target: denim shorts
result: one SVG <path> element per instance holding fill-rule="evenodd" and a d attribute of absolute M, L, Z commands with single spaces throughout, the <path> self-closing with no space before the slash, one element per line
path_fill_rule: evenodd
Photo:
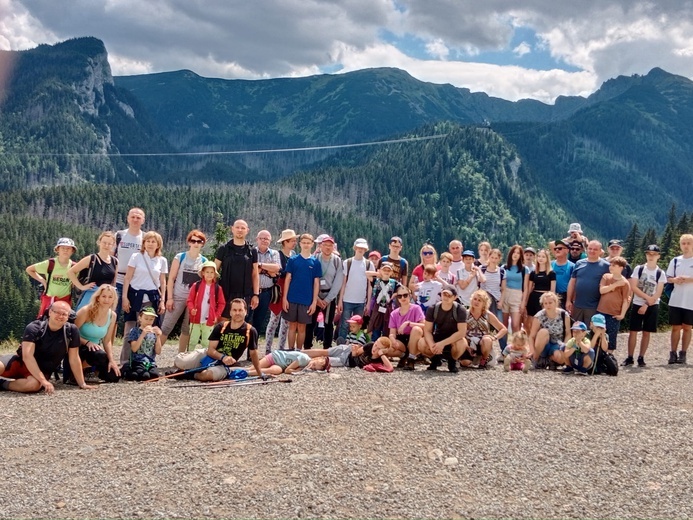
<path fill-rule="evenodd" d="M 551 357 L 556 351 L 560 351 L 564 350 L 564 345 L 561 343 L 549 341 L 544 348 L 541 354 L 541 357 Z"/>

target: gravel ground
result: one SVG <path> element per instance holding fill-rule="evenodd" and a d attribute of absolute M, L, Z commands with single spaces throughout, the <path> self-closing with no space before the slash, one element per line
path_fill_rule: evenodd
<path fill-rule="evenodd" d="M 622 369 L 617 377 L 564 375 L 547 371 L 505 373 L 501 369 L 429 373 L 420 365 L 415 373 L 372 374 L 356 369 L 337 369 L 331 374 L 297 374 L 291 384 L 273 384 L 234 388 L 179 388 L 182 382 L 119 383 L 88 392 L 59 384 L 53 396 L 0 394 L 2 473 L 0 518 L 307 518 L 693 518 L 690 471 L 693 454 L 690 438 L 693 388 L 690 365 L 667 366 L 668 334 L 654 335 L 646 369 Z M 160 365 L 170 367 L 176 348 L 166 345 Z M 619 359 L 623 359 L 625 337 L 619 337 Z"/>

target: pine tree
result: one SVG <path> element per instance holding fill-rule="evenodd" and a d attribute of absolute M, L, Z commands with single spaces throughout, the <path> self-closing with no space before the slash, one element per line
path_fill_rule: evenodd
<path fill-rule="evenodd" d="M 625 240 L 623 253 L 626 259 L 633 265 L 634 257 L 638 249 L 639 244 L 640 246 L 641 236 L 638 227 L 637 223 L 638 222 L 634 223 Z"/>

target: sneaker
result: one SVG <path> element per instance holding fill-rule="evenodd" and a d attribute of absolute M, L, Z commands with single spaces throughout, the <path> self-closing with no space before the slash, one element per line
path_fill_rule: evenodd
<path fill-rule="evenodd" d="M 405 353 L 399 360 L 396 367 L 397 368 L 402 369 L 400 368 L 405 368 L 407 361 L 408 357 Z"/>
<path fill-rule="evenodd" d="M 548 364 L 548 366 L 549 370 L 553 371 L 557 371 L 559 366 L 560 365 L 551 359 L 549 359 Z"/>
<path fill-rule="evenodd" d="M 621 364 L 621 366 L 630 366 L 634 364 L 634 361 L 632 356 L 628 356 Z M 638 358 L 638 361 L 639 363 L 642 358 L 641 358 L 642 357 Z"/>
<path fill-rule="evenodd" d="M 548 358 L 544 357 L 539 357 L 535 364 L 535 369 L 545 369 L 548 365 Z"/>
<path fill-rule="evenodd" d="M 646 365 L 646 364 L 643 357 L 641 356 L 640 355 L 637 359 L 638 368 L 639 367 L 645 367 Z"/>
<path fill-rule="evenodd" d="M 669 359 L 668 364 L 675 364 L 678 362 L 677 355 L 675 351 L 670 351 Z"/>
<path fill-rule="evenodd" d="M 448 367 L 448 371 L 451 373 L 457 373 L 459 372 L 458 361 L 456 360 L 451 356 L 449 356 L 447 360 Z"/>
<path fill-rule="evenodd" d="M 503 367 L 505 372 L 509 372 L 511 363 L 510 356 L 508 356 L 504 359 L 503 363 Z"/>
<path fill-rule="evenodd" d="M 500 364 L 504 364 L 507 357 L 508 356 L 504 356 L 501 354 L 497 359 L 497 363 Z M 487 363 L 489 363 L 492 361 L 492 357 L 490 355 L 490 359 L 487 359 Z"/>
<path fill-rule="evenodd" d="M 489 366 L 488 363 L 488 358 L 482 358 L 478 366 L 479 369 L 485 369 Z"/>
<path fill-rule="evenodd" d="M 565 366 L 565 368 L 560 372 L 564 374 L 569 374 L 574 373 L 574 368 L 571 366 Z"/>
<path fill-rule="evenodd" d="M 415 370 L 415 366 L 416 360 L 413 358 L 407 356 L 405 361 L 404 370 L 410 371 L 414 371 Z"/>
<path fill-rule="evenodd" d="M 686 364 L 686 351 L 683 351 L 683 350 L 679 352 L 677 361 L 675 361 L 679 364 Z"/>
<path fill-rule="evenodd" d="M 430 364 L 427 368 L 428 371 L 436 371 L 438 367 L 440 367 L 442 363 L 442 356 L 440 355 L 436 355 L 431 358 L 430 359 Z"/>
<path fill-rule="evenodd" d="M 530 364 L 531 364 L 529 360 L 525 360 L 523 364 L 522 372 L 526 374 L 529 370 L 530 368 Z"/>

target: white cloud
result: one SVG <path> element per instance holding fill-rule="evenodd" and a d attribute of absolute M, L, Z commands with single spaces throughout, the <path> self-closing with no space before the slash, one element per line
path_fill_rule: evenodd
<path fill-rule="evenodd" d="M 445 44 L 442 39 L 436 39 L 431 41 L 426 44 L 426 50 L 428 55 L 434 58 L 441 60 L 445 60 L 449 56 L 450 50 Z"/>
<path fill-rule="evenodd" d="M 523 42 L 516 46 L 513 50 L 513 52 L 516 56 L 521 57 L 531 52 L 531 47 L 527 42 Z"/>

